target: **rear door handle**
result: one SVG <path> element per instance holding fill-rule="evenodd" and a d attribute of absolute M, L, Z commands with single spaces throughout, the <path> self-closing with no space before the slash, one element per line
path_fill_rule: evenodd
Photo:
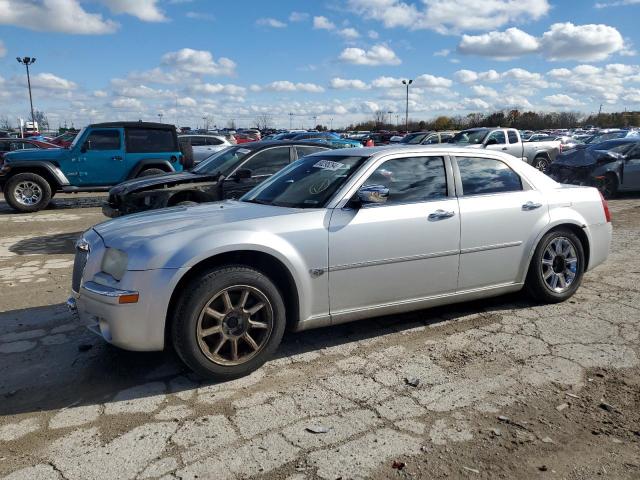
<path fill-rule="evenodd" d="M 440 209 L 439 209 L 429 215 L 428 218 L 430 220 L 436 220 L 450 218 L 454 216 L 456 212 L 452 211 L 447 211 Z"/>
<path fill-rule="evenodd" d="M 530 210 L 534 210 L 538 208 L 542 207 L 542 205 L 541 203 L 537 203 L 530 201 L 529 201 L 522 205 L 522 209 L 527 211 Z"/>
<path fill-rule="evenodd" d="M 505 151 L 509 148 L 506 147 L 503 147 L 502 150 Z"/>
<path fill-rule="evenodd" d="M 120 156 L 114 156 L 113 155 L 112 160 L 121 161 L 123 158 Z"/>

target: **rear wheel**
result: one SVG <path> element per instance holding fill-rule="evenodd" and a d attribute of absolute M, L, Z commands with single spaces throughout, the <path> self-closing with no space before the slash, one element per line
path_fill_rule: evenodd
<path fill-rule="evenodd" d="M 158 168 L 149 168 L 144 170 L 138 174 L 138 177 L 143 177 L 157 175 L 161 175 L 166 173 L 165 171 Z"/>
<path fill-rule="evenodd" d="M 186 292 L 177 309 L 172 326 L 173 343 L 178 354 L 189 367 L 201 376 L 220 381 L 228 380 L 249 374 L 261 366 L 272 354 L 280 343 L 285 327 L 285 307 L 279 290 L 264 274 L 247 266 L 228 266 L 213 269 L 197 278 L 187 287 Z"/>
<path fill-rule="evenodd" d="M 198 205 L 198 202 L 192 201 L 181 201 L 175 204 L 177 206 L 193 206 Z"/>
<path fill-rule="evenodd" d="M 544 156 L 539 156 L 534 159 L 532 166 L 537 169 L 543 172 L 545 172 L 548 167 L 550 163 L 549 159 Z"/>
<path fill-rule="evenodd" d="M 573 232 L 563 229 L 547 232 L 538 244 L 530 264 L 525 286 L 530 295 L 536 300 L 546 303 L 558 303 L 566 300 L 573 295 L 581 283 L 585 267 L 584 249 L 580 240 Z"/>
<path fill-rule="evenodd" d="M 4 194 L 7 203 L 15 210 L 25 213 L 38 211 L 46 208 L 50 201 L 52 196 L 52 190 L 48 181 L 41 176 L 33 173 L 18 173 L 9 179 L 5 185 Z"/>
<path fill-rule="evenodd" d="M 607 173 L 603 179 L 598 183 L 598 188 L 602 194 L 606 199 L 610 199 L 614 198 L 617 194 L 618 190 L 618 181 L 616 175 L 612 173 Z"/>

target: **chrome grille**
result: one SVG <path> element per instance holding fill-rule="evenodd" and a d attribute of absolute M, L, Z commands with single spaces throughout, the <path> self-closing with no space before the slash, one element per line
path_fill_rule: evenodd
<path fill-rule="evenodd" d="M 72 290 L 79 294 L 82 278 L 89 254 L 89 249 L 88 244 L 85 240 L 81 240 L 76 243 L 76 252 L 74 262 L 72 277 Z"/>

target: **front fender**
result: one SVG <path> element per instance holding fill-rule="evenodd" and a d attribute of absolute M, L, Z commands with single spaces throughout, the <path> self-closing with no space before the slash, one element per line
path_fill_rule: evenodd
<path fill-rule="evenodd" d="M 8 173 L 9 177 L 14 172 L 34 172 L 39 169 L 44 169 L 57 181 L 59 186 L 67 186 L 71 183 L 58 166 L 50 162 L 44 161 L 37 161 L 19 160 L 9 161 L 5 160 L 5 169 L 8 169 Z"/>

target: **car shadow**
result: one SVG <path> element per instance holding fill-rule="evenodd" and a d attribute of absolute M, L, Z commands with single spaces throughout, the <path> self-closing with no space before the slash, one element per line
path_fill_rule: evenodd
<path fill-rule="evenodd" d="M 85 208 L 94 208 L 101 207 L 103 202 L 107 199 L 106 194 L 101 196 L 79 196 L 71 194 L 57 194 L 44 211 L 59 210 Z M 20 212 L 15 211 L 9 206 L 0 192 L 0 215 L 5 214 L 20 215 Z"/>
<path fill-rule="evenodd" d="M 0 416 L 59 409 L 74 406 L 108 403 L 122 390 L 159 381 L 169 381 L 179 376 L 188 376 L 191 387 L 179 387 L 173 392 L 209 385 L 213 382 L 201 381 L 182 364 L 173 350 L 146 353 L 124 351 L 108 344 L 75 322 L 63 304 L 0 313 L 0 360 L 4 372 L 0 377 Z M 506 309 L 531 307 L 530 303 L 517 293 L 501 297 L 356 322 L 297 333 L 287 332 L 273 360 L 287 357 L 294 361 L 297 355 L 409 330 L 419 326 L 437 324 L 450 319 L 453 331 L 463 331 L 496 321 L 492 315 L 468 317 L 471 313 L 489 313 Z M 18 340 L 10 336 L 36 330 L 42 335 Z M 156 394 L 151 388 L 147 394 L 142 387 L 128 401 Z M 17 353 L 6 353 L 7 345 L 19 347 Z M 455 320 L 462 317 L 467 317 L 458 324 Z M 54 333 L 62 329 L 66 333 Z"/>
<path fill-rule="evenodd" d="M 19 241 L 9 247 L 9 251 L 17 255 L 52 254 L 75 254 L 75 243 L 83 232 L 74 232 L 72 233 L 67 233 L 27 238 Z"/>

